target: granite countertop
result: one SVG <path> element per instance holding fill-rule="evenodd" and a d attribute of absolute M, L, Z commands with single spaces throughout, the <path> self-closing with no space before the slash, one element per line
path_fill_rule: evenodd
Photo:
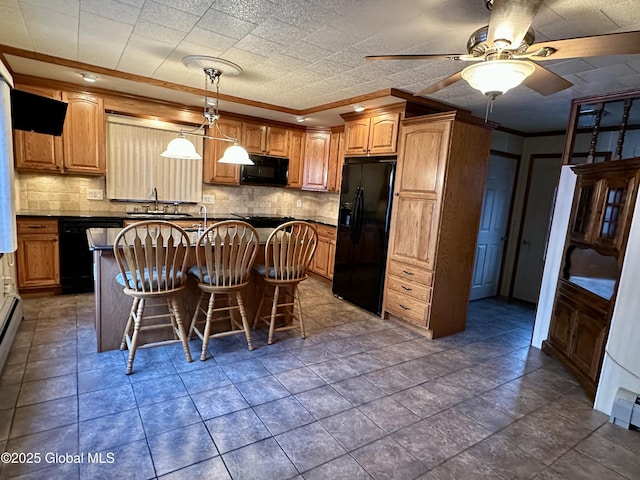
<path fill-rule="evenodd" d="M 140 220 L 149 219 L 180 220 L 192 221 L 203 220 L 203 216 L 198 214 L 190 215 L 151 215 L 146 216 L 142 213 L 134 215 L 129 215 L 125 212 L 94 211 L 90 212 L 82 211 L 50 211 L 20 210 L 16 216 L 29 217 L 75 218 L 98 218 L 131 219 L 136 219 Z M 337 226 L 337 219 L 324 216 L 305 216 L 295 217 L 295 219 L 323 224 L 330 226 Z M 237 220 L 237 217 L 207 217 L 207 223 L 226 220 Z"/>

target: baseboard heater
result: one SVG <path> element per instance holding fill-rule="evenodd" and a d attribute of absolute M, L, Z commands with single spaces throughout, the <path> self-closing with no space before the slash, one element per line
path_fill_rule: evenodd
<path fill-rule="evenodd" d="M 630 391 L 624 388 L 620 387 L 615 398 L 610 418 L 610 422 L 628 429 L 633 428 L 640 429 L 640 396 L 636 393 Z"/>
<path fill-rule="evenodd" d="M 15 295 L 9 295 L 4 298 L 4 301 L 0 307 L 0 373 L 2 371 L 23 315 L 23 311 L 22 302 L 19 296 Z"/>

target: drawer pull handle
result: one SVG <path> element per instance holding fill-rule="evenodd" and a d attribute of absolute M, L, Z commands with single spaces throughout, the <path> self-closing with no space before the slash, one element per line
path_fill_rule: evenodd
<path fill-rule="evenodd" d="M 406 306 L 402 304 L 399 304 L 400 307 L 405 310 L 411 310 L 411 308 Z"/>
<path fill-rule="evenodd" d="M 402 287 L 405 291 L 412 291 L 412 288 L 404 286 L 403 284 Z"/>
<path fill-rule="evenodd" d="M 406 270 L 403 270 L 403 273 L 410 276 L 414 275 L 414 273 Z"/>
<path fill-rule="evenodd" d="M 29 225 L 28 228 L 33 229 L 39 229 L 46 228 L 46 226 L 44 225 Z"/>

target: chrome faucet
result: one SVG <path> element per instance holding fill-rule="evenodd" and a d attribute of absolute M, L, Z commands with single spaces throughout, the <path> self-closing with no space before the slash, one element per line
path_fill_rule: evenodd
<path fill-rule="evenodd" d="M 154 211 L 157 212 L 159 211 L 158 200 L 158 194 L 157 189 L 158 188 L 154 187 L 153 188 L 150 195 L 154 197 Z"/>
<path fill-rule="evenodd" d="M 204 213 L 203 226 L 203 230 L 206 230 L 207 226 L 207 209 L 205 205 L 203 204 L 200 204 L 198 213 L 200 215 Z"/>

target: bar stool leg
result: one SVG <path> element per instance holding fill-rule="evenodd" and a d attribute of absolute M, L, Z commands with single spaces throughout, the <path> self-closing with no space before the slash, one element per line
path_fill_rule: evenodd
<path fill-rule="evenodd" d="M 250 351 L 254 349 L 252 342 L 251 335 L 244 305 L 240 291 L 236 291 L 236 299 L 239 309 L 243 327 L 245 334 L 248 346 L 248 348 Z"/>
<path fill-rule="evenodd" d="M 213 320 L 213 316 L 215 297 L 215 293 L 210 293 L 207 311 L 206 313 L 205 326 L 202 341 L 203 342 L 201 354 L 201 361 L 206 361 L 208 341 L 211 329 L 211 321 Z"/>
<path fill-rule="evenodd" d="M 138 334 L 140 329 L 142 316 L 144 311 L 145 301 L 143 298 L 139 299 L 137 311 L 135 314 L 133 329 L 133 335 L 132 335 L 129 347 L 129 352 L 126 371 L 127 376 L 131 374 L 133 370 L 133 365 L 135 357 L 137 346 Z"/>
<path fill-rule="evenodd" d="M 268 344 L 271 345 L 273 341 L 273 337 L 275 328 L 275 322 L 278 304 L 279 290 L 279 286 L 275 284 L 274 289 L 274 293 L 271 312 L 269 332 L 268 340 Z"/>
<path fill-rule="evenodd" d="M 192 359 L 188 342 L 186 333 L 182 319 L 180 305 L 178 300 L 175 296 L 171 296 L 171 302 L 172 310 L 175 317 L 175 321 L 177 325 L 178 333 L 180 339 L 184 350 L 187 362 L 192 362 Z"/>

